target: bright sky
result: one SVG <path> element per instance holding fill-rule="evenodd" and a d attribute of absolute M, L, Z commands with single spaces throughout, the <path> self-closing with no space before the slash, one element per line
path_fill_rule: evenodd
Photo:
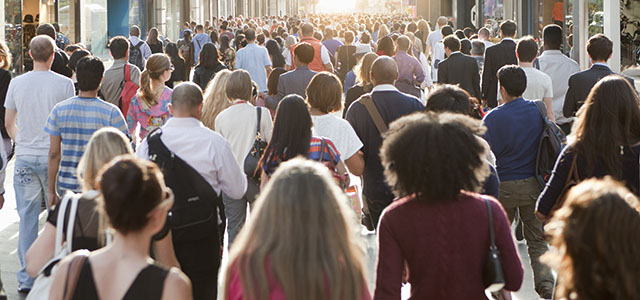
<path fill-rule="evenodd" d="M 355 7 L 355 0 L 319 0 L 319 3 L 316 8 L 316 12 L 347 12 L 352 11 Z"/>

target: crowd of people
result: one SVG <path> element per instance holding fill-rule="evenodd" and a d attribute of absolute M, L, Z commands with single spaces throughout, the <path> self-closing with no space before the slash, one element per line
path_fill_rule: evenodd
<path fill-rule="evenodd" d="M 178 41 L 171 41 L 152 27 L 143 41 L 140 27 L 131 25 L 129 37 L 113 36 L 108 45 L 113 62 L 109 68 L 80 43 L 58 48 L 55 27 L 41 23 L 29 48 L 34 70 L 15 77 L 8 71 L 11 59 L 7 46 L 0 41 L 0 99 L 3 103 L 1 181 L 10 158 L 15 159 L 13 183 L 20 220 L 18 290 L 24 294 L 47 294 L 49 299 L 197 299 L 346 299 L 400 299 L 403 285 L 409 282 L 413 299 L 511 299 L 511 293 L 521 289 L 525 270 L 514 240 L 525 239 L 533 275 L 533 287 L 541 299 L 639 299 L 640 241 L 635 236 L 640 228 L 640 101 L 633 79 L 616 74 L 607 66 L 614 44 L 602 33 L 589 38 L 586 51 L 593 66 L 584 70 L 562 50 L 566 34 L 559 25 L 547 25 L 542 32 L 542 46 L 530 36 L 517 38 L 517 24 L 510 19 L 501 23 L 497 33 L 490 28 L 458 28 L 443 16 L 433 22 L 405 15 L 348 15 L 315 15 L 253 18 L 231 17 L 184 24 Z M 540 157 L 551 128 L 556 128 L 563 145 L 552 157 L 556 164 L 547 176 L 540 176 Z M 378 236 L 377 269 L 366 270 L 361 225 Z M 43 230 L 38 234 L 38 216 L 44 207 L 49 213 Z M 370 272 L 375 274 L 373 291 L 368 286 Z M 228 264 L 222 267 L 223 254 L 228 253 Z"/>

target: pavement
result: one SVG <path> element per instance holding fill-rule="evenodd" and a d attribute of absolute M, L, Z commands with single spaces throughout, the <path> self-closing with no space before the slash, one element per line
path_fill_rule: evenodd
<path fill-rule="evenodd" d="M 19 220 L 16 209 L 15 196 L 13 188 L 13 161 L 7 166 L 7 174 L 5 182 L 6 191 L 4 208 L 0 209 L 0 276 L 9 300 L 20 299 L 25 299 L 25 295 L 20 295 L 17 291 L 17 283 L 16 272 L 20 269 L 20 265 L 17 255 L 18 228 Z M 521 290 L 513 294 L 513 300 L 529 300 L 540 299 L 534 291 L 532 273 L 529 263 L 529 259 L 524 242 L 518 242 L 517 246 L 524 265 L 525 273 L 524 282 Z M 377 253 L 376 235 L 363 229 L 362 236 L 366 251 L 367 258 L 368 284 L 371 291 L 373 291 L 375 274 L 375 264 Z M 409 298 L 410 287 L 408 284 L 403 287 L 403 299 Z M 40 229 L 46 220 L 46 212 L 40 213 Z M 226 264 L 226 251 L 223 260 L 223 268 Z"/>

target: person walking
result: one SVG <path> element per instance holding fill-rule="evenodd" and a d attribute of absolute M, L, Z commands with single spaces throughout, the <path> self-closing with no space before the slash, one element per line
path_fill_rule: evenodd
<path fill-rule="evenodd" d="M 200 52 L 206 43 L 211 43 L 211 40 L 209 36 L 209 35 L 204 32 L 204 27 L 200 24 L 196 26 L 195 31 L 195 36 L 193 36 L 194 56 L 195 60 L 194 61 L 196 66 L 199 62 L 199 57 Z"/>
<path fill-rule="evenodd" d="M 122 104 L 120 102 L 122 93 L 123 85 L 125 78 L 125 69 L 129 68 L 129 79 L 138 86 L 140 83 L 140 77 L 141 71 L 137 66 L 128 63 L 129 57 L 129 49 L 130 45 L 127 39 L 122 36 L 116 36 L 109 41 L 109 48 L 111 56 L 114 60 L 112 66 L 104 72 L 103 80 L 100 89 L 105 101 L 118 106 Z"/>
<path fill-rule="evenodd" d="M 301 43 L 294 49 L 294 60 L 297 67 L 293 70 L 280 75 L 277 87 L 277 94 L 275 97 L 267 99 L 267 107 L 273 110 L 277 109 L 278 104 L 285 96 L 294 94 L 302 97 L 306 97 L 306 89 L 310 81 L 317 73 L 308 68 L 308 64 L 313 60 L 314 53 L 314 49 L 309 43 Z"/>
<path fill-rule="evenodd" d="M 398 48 L 396 53 L 393 57 L 398 67 L 398 78 L 395 84 L 399 91 L 412 95 L 420 100 L 422 92 L 420 87 L 425 79 L 425 75 L 421 65 L 417 58 L 408 54 L 411 47 L 411 42 L 409 38 L 405 36 L 398 37 L 397 44 Z"/>
<path fill-rule="evenodd" d="M 256 34 L 254 29 L 248 29 L 245 33 L 245 37 L 247 42 L 247 46 L 239 50 L 236 54 L 235 69 L 243 69 L 249 72 L 253 81 L 255 81 L 259 88 L 259 92 L 267 93 L 267 78 L 272 69 L 272 64 L 267 49 L 266 49 L 255 44 Z"/>
<path fill-rule="evenodd" d="M 270 59 L 271 59 L 273 69 L 274 68 L 284 68 L 285 66 L 285 60 L 283 55 L 282 54 L 282 50 L 279 45 L 277 41 L 271 39 L 267 41 L 266 42 L 265 47 L 268 51 Z"/>
<path fill-rule="evenodd" d="M 137 66 L 140 70 L 144 70 L 146 62 L 153 53 L 152 52 L 149 46 L 145 41 L 140 39 L 141 34 L 141 30 L 136 24 L 130 27 L 129 35 L 130 33 L 129 40 L 130 45 L 129 50 L 130 51 L 129 58 L 129 63 Z"/>
<path fill-rule="evenodd" d="M 187 82 L 191 76 L 191 71 L 195 63 L 194 47 L 193 43 L 191 39 L 191 30 L 187 31 L 184 31 L 184 38 L 180 39 L 177 44 L 181 55 L 185 61 L 185 71 L 187 78 Z"/>
<path fill-rule="evenodd" d="M 176 84 L 181 82 L 188 81 L 187 66 L 186 68 L 185 60 L 181 57 L 180 52 L 177 45 L 173 42 L 169 42 L 165 48 L 166 53 L 169 57 L 173 66 L 174 66 L 174 70 L 171 75 L 170 79 L 165 83 L 169 88 L 173 88 Z"/>
<path fill-rule="evenodd" d="M 56 104 L 75 95 L 73 81 L 66 77 L 52 72 L 51 68 L 55 55 L 55 41 L 47 35 L 35 36 L 31 41 L 29 55 L 34 59 L 34 69 L 11 80 L 7 93 L 5 103 L 5 126 L 10 137 L 16 142 L 16 156 L 14 176 L 14 185 L 17 209 L 20 219 L 18 241 L 18 257 L 22 266 L 17 275 L 19 292 L 28 293 L 33 286 L 34 278 L 30 277 L 26 271 L 25 254 L 37 236 L 38 228 L 38 216 L 41 210 L 41 204 L 44 199 L 47 209 L 55 204 L 55 195 L 48 195 L 47 163 L 50 143 L 48 134 L 43 130 L 43 125 L 47 123 L 47 118 Z"/>
<path fill-rule="evenodd" d="M 500 33 L 502 38 L 501 42 L 490 47 L 486 48 L 484 66 L 482 76 L 482 97 L 481 97 L 483 104 L 491 108 L 496 108 L 499 104 L 497 99 L 498 95 L 498 79 L 496 75 L 498 70 L 505 65 L 514 65 L 518 63 L 516 55 L 516 44 L 514 40 L 516 35 L 517 25 L 513 20 L 506 20 L 500 24 Z"/>
<path fill-rule="evenodd" d="M 334 72 L 334 67 L 332 63 L 330 57 L 329 52 L 325 46 L 318 40 L 313 37 L 314 31 L 314 26 L 308 23 L 306 23 L 300 26 L 300 31 L 302 36 L 298 44 L 292 47 L 292 51 L 301 43 L 305 42 L 313 46 L 314 52 L 314 57 L 311 63 L 309 63 L 308 68 L 316 72 L 326 71 L 330 72 Z M 292 68 L 296 66 L 290 64 L 291 62 L 286 63 Z"/>
<path fill-rule="evenodd" d="M 229 99 L 226 93 L 226 87 L 229 77 L 232 72 L 228 70 L 222 70 L 216 74 L 215 78 L 209 83 L 204 93 L 204 101 L 201 120 L 205 127 L 215 131 L 215 121 L 218 115 L 232 104 L 232 100 Z"/>
<path fill-rule="evenodd" d="M 164 53 L 163 44 L 161 40 L 159 38 L 159 33 L 157 28 L 156 27 L 152 27 L 149 31 L 146 42 L 148 44 L 152 54 L 159 53 Z"/>
<path fill-rule="evenodd" d="M 533 100 L 542 100 L 546 107 L 548 117 L 550 121 L 555 122 L 555 117 L 553 111 L 552 96 L 553 98 L 553 91 L 551 78 L 543 72 L 535 68 L 533 63 L 536 58 L 539 49 L 536 41 L 531 36 L 527 36 L 519 40 L 516 47 L 516 50 L 519 66 L 524 70 L 527 77 L 527 86 L 522 96 L 524 99 Z"/>
<path fill-rule="evenodd" d="M 354 40 L 354 33 L 351 31 L 345 31 L 345 44 L 340 46 L 336 48 L 335 52 L 336 68 L 336 72 L 340 78 L 343 83 L 348 72 L 351 71 L 356 64 L 356 60 L 354 56 L 356 52 L 356 46 L 353 44 Z"/>
<path fill-rule="evenodd" d="M 56 46 L 54 52 L 55 50 L 55 55 L 54 60 L 52 64 L 51 71 L 62 75 L 71 78 L 73 74 L 73 72 L 68 66 L 69 59 L 66 53 L 61 49 Z M 45 35 L 51 37 L 55 41 L 57 37 L 55 28 L 52 24 L 46 23 L 38 25 L 36 31 L 36 35 Z"/>
<path fill-rule="evenodd" d="M 230 70 L 233 70 L 235 67 L 236 52 L 235 51 L 230 45 L 230 43 L 229 36 L 225 35 L 220 37 L 220 50 L 221 60 L 226 67 Z"/>
<path fill-rule="evenodd" d="M 472 57 L 460 52 L 460 41 L 455 35 L 451 35 L 444 38 L 443 43 L 447 58 L 441 62 L 438 67 L 438 82 L 445 84 L 456 84 L 469 93 L 469 95 L 477 99 L 481 97 L 480 84 L 480 73 L 478 69 L 478 62 Z"/>
<path fill-rule="evenodd" d="M 370 77 L 372 63 L 378 58 L 378 55 L 372 52 L 366 54 L 361 58 L 359 63 L 354 70 L 356 75 L 356 84 L 352 87 L 348 89 L 345 97 L 345 101 L 343 111 L 343 118 L 345 118 L 348 110 L 352 103 L 363 95 L 370 92 L 373 88 L 373 84 Z"/>
<path fill-rule="evenodd" d="M 219 61 L 219 55 L 218 51 L 215 46 L 211 43 L 205 44 L 200 52 L 199 62 L 195 69 L 193 77 L 193 82 L 200 86 L 202 90 L 206 89 L 209 82 L 214 78 L 217 73 L 227 68 Z"/>

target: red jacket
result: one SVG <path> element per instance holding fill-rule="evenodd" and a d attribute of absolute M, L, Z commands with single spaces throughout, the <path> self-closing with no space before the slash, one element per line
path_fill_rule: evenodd
<path fill-rule="evenodd" d="M 294 47 L 291 47 L 291 57 L 294 57 L 294 52 L 296 47 L 301 43 L 305 42 L 309 44 L 313 47 L 314 51 L 314 57 L 311 63 L 309 63 L 308 68 L 313 71 L 318 72 L 326 71 L 321 57 L 322 43 L 316 39 L 312 37 L 303 37 L 298 44 L 294 45 Z M 296 68 L 295 67 L 295 63 L 292 59 L 292 69 Z"/>

